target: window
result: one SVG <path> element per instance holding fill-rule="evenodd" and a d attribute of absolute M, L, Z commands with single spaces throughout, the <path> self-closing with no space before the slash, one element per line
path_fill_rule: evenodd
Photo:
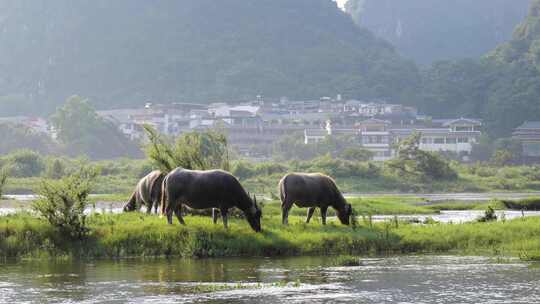
<path fill-rule="evenodd" d="M 434 138 L 434 144 L 443 144 L 445 143 L 445 139 L 443 138 Z"/>
<path fill-rule="evenodd" d="M 457 139 L 455 138 L 446 138 L 446 143 L 449 144 L 455 144 L 457 141 Z"/>
<path fill-rule="evenodd" d="M 474 127 L 472 126 L 456 126 L 455 129 L 455 131 L 473 131 Z"/>
<path fill-rule="evenodd" d="M 421 141 L 422 144 L 431 144 L 433 143 L 433 139 L 429 137 L 424 137 L 426 138 L 422 138 Z"/>
<path fill-rule="evenodd" d="M 458 139 L 458 143 L 467 143 L 469 142 L 469 138 L 465 137 L 461 137 L 459 138 Z"/>

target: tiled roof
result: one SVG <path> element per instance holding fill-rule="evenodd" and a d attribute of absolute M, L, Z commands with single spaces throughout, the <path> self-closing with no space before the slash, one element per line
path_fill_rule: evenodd
<path fill-rule="evenodd" d="M 525 121 L 522 125 L 517 128 L 518 129 L 540 129 L 540 121 Z"/>

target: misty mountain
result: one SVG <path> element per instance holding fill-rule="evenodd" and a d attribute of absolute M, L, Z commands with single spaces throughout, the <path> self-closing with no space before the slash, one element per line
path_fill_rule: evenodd
<path fill-rule="evenodd" d="M 496 137 L 510 135 L 513 129 L 526 120 L 538 120 L 540 113 L 540 0 L 532 0 L 528 15 L 516 28 L 511 39 L 485 55 L 475 60 L 470 59 L 464 60 L 438 62 L 423 72 L 423 96 L 417 99 L 416 104 L 427 113 L 436 117 L 461 115 L 484 118 L 485 128 L 488 133 Z"/>
<path fill-rule="evenodd" d="M 398 102 L 411 96 L 419 82 L 419 74 L 414 64 L 399 57 L 391 45 L 359 27 L 330 0 L 186 0 L 182 1 L 164 0 L 93 0 L 1 0 L 0 5 L 0 116 L 24 112 L 50 112 L 72 94 L 88 97 L 99 108 L 138 105 L 150 100 L 158 102 L 193 101 L 201 102 L 252 98 L 259 93 L 267 97 L 314 98 L 342 93 L 345 97 L 386 98 Z"/>
<path fill-rule="evenodd" d="M 378 36 L 392 43 L 404 57 L 413 59 L 420 64 L 428 64 L 438 60 L 443 60 L 478 57 L 493 49 L 498 45 L 509 40 L 516 25 L 526 16 L 529 0 L 377 0 L 349 0 L 346 6 L 348 12 L 359 25 L 370 30 Z"/>

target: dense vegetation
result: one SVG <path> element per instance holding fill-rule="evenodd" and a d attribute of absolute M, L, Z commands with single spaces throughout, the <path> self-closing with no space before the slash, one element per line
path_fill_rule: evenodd
<path fill-rule="evenodd" d="M 495 138 L 509 135 L 513 129 L 526 120 L 537 120 L 540 110 L 538 99 L 540 95 L 540 74 L 536 61 L 537 50 L 540 40 L 539 21 L 540 1 L 534 0 L 531 4 L 528 16 L 516 29 L 511 40 L 495 49 L 480 60 L 467 60 L 440 62 L 435 64 L 424 73 L 423 80 L 424 91 L 417 104 L 427 113 L 436 116 L 456 116 L 465 115 L 484 119 L 486 132 Z"/>
<path fill-rule="evenodd" d="M 355 26 L 351 19 L 330 0 L 232 0 L 228 1 L 202 0 L 171 1 L 121 0 L 117 1 L 27 0 L 8 0 L 1 3 L 3 33 L 0 37 L 0 116 L 18 113 L 36 113 L 51 112 L 60 101 L 73 94 L 89 97 L 99 108 L 141 105 L 150 100 L 162 102 L 181 101 L 197 101 L 201 102 L 246 99 L 262 94 L 268 97 L 315 98 L 322 96 L 334 96 L 339 93 L 352 97 L 386 97 L 398 101 L 409 96 L 419 79 L 414 63 L 401 59 L 389 44 L 375 37 L 369 32 Z"/>
<path fill-rule="evenodd" d="M 479 57 L 509 39 L 515 26 L 525 17 L 530 0 L 406 0 L 348 0 L 347 9 L 357 24 L 368 29 L 378 36 L 392 43 L 401 54 L 421 64 L 428 64 L 440 60 L 448 60 L 473 57 Z"/>
<path fill-rule="evenodd" d="M 441 224 L 413 225 L 394 221 L 376 224 L 365 221 L 355 230 L 332 222 L 324 227 L 315 222 L 308 225 L 303 223 L 303 219 L 292 215 L 289 227 L 281 225 L 279 216 L 265 214 L 262 233 L 255 233 L 246 228 L 244 220 L 231 220 L 228 232 L 222 226 L 212 224 L 211 218 L 189 217 L 187 226 L 169 225 L 159 217 L 137 214 L 105 215 L 94 214 L 88 218 L 90 233 L 84 241 L 76 241 L 58 233 L 56 229 L 45 221 L 25 214 L 0 217 L 0 257 L 73 257 L 78 258 L 152 256 L 212 257 L 225 256 L 271 256 L 325 254 L 438 253 L 451 251 L 456 252 L 519 256 L 525 259 L 538 259 L 540 255 L 540 243 L 536 237 L 540 231 L 539 218 L 529 218 L 503 222 L 459 224 Z"/>

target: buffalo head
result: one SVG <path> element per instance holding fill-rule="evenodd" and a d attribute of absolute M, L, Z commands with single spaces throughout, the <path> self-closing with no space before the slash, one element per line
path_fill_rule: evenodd
<path fill-rule="evenodd" d="M 256 198 L 254 195 L 253 200 L 253 204 L 251 208 L 246 212 L 246 216 L 247 220 L 254 231 L 259 232 L 262 230 L 261 227 L 261 222 L 262 212 L 260 208 L 257 204 Z"/>
<path fill-rule="evenodd" d="M 341 223 L 345 225 L 349 225 L 350 224 L 350 220 L 352 213 L 352 205 L 348 203 L 345 203 L 342 209 L 337 210 L 337 215 Z"/>

